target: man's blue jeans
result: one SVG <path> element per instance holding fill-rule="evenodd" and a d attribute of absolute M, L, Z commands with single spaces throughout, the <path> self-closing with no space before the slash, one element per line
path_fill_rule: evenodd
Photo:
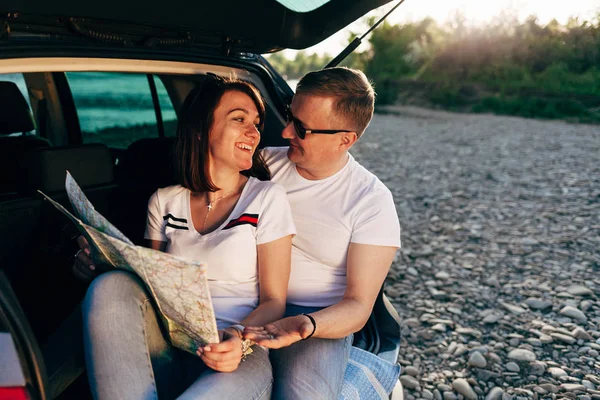
<path fill-rule="evenodd" d="M 273 400 L 316 399 L 338 399 L 340 394 L 348 361 L 353 335 L 340 339 L 329 339 L 311 338 L 305 341 L 296 342 L 290 346 L 276 350 L 271 350 L 270 358 L 273 368 L 274 381 Z M 321 309 L 288 305 L 285 316 L 291 316 L 306 313 L 314 312 Z"/>
<path fill-rule="evenodd" d="M 217 372 L 207 367 L 197 356 L 172 347 L 164 338 L 153 303 L 138 277 L 123 271 L 113 271 L 101 275 L 93 281 L 84 299 L 83 308 L 84 343 L 90 388 L 95 399 L 168 399 L 172 398 L 189 399 L 270 399 L 273 379 L 267 350 L 255 346 L 254 351 L 234 372 L 228 373 Z"/>

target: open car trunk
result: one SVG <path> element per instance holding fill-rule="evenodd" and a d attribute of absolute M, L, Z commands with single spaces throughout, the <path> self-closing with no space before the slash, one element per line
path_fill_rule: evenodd
<path fill-rule="evenodd" d="M 310 2 L 299 0 L 277 0 L 189 2 L 184 0 L 173 0 L 166 3 L 149 3 L 143 0 L 88 2 L 61 0 L 50 2 L 39 0 L 26 1 L 6 0 L 0 6 L 0 12 L 6 16 L 11 35 L 38 33 L 68 37 L 86 37 L 101 41 L 115 41 L 122 40 L 124 44 L 145 46 L 194 44 L 200 46 L 255 53 L 266 53 L 286 48 L 301 49 L 317 44 L 373 9 L 389 2 L 391 0 L 358 0 L 349 2 L 345 0 L 322 0 Z"/>

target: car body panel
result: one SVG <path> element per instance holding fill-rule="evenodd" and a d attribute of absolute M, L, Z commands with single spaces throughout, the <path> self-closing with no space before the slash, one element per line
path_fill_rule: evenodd
<path fill-rule="evenodd" d="M 22 32 L 42 32 L 67 37 L 86 36 L 98 40 L 110 40 L 111 33 L 140 38 L 141 45 L 159 44 L 161 38 L 169 39 L 172 45 L 194 43 L 215 48 L 232 45 L 238 51 L 261 53 L 270 52 L 285 48 L 302 49 L 317 44 L 373 9 L 385 4 L 391 0 L 332 0 L 314 10 L 307 12 L 292 11 L 275 0 L 192 2 L 180 0 L 152 4 L 144 0 L 85 2 L 69 0 L 59 0 L 51 2 L 40 0 L 21 1 L 5 0 L 0 7 L 0 13 L 7 15 L 12 35 Z M 130 40 L 129 45 L 135 44 L 137 40 Z"/>

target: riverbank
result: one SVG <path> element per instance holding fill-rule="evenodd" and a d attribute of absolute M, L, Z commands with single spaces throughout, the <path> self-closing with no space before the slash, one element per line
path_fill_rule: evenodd
<path fill-rule="evenodd" d="M 403 319 L 403 339 L 400 357 L 407 399 L 421 398 L 446 400 L 481 397 L 510 399 L 543 398 L 600 399 L 600 167 L 600 131 L 597 126 L 488 115 L 460 114 L 401 106 L 392 108 L 393 114 L 376 115 L 365 135 L 354 148 L 353 155 L 392 190 L 402 226 L 402 252 L 394 263 L 387 280 L 386 292 Z"/>

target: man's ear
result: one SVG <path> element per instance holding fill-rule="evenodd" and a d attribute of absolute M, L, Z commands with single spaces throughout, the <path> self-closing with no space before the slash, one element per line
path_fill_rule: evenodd
<path fill-rule="evenodd" d="M 358 140 L 358 135 L 354 132 L 343 132 L 341 136 L 340 148 L 343 150 L 347 150 L 351 148 L 354 143 Z"/>

